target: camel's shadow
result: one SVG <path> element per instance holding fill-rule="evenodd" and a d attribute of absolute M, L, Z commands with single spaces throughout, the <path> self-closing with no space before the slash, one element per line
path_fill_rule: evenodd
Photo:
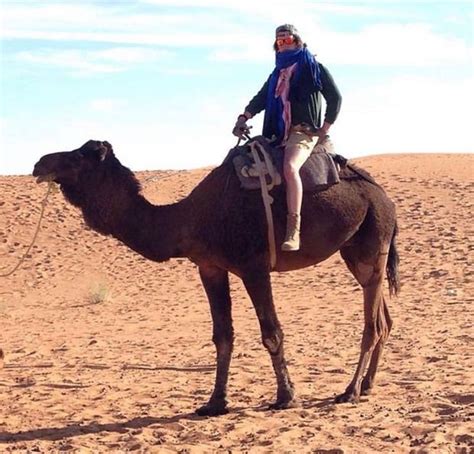
<path fill-rule="evenodd" d="M 63 427 L 53 427 L 34 429 L 16 432 L 0 432 L 0 443 L 9 443 L 40 440 L 56 441 L 68 438 L 90 434 L 97 434 L 102 432 L 125 433 L 131 429 L 142 429 L 157 424 L 163 426 L 185 420 L 194 421 L 204 420 L 209 417 L 204 416 L 200 416 L 195 413 L 185 413 L 169 417 L 154 417 L 150 416 L 134 418 L 128 421 L 120 423 L 119 422 L 105 423 L 107 424 L 92 423 L 88 425 L 74 424 Z M 299 406 L 299 410 L 306 409 L 314 409 L 327 410 L 335 405 L 332 397 L 331 398 L 317 399 L 318 403 L 312 402 Z M 236 407 L 231 409 L 231 413 L 245 417 L 245 412 L 250 408 Z M 253 410 L 259 412 L 270 412 L 268 405 L 263 404 Z"/>
<path fill-rule="evenodd" d="M 181 420 L 199 420 L 204 418 L 193 413 L 189 413 L 168 417 L 138 417 L 122 423 L 114 422 L 105 424 L 93 423 L 87 425 L 75 424 L 64 427 L 54 427 L 34 429 L 25 431 L 15 432 L 0 432 L 0 443 L 8 443 L 24 441 L 44 440 L 55 441 L 67 438 L 90 434 L 95 434 L 103 432 L 108 432 L 125 433 L 130 429 L 138 429 L 147 427 L 156 424 L 166 425 L 177 422 Z"/>
<path fill-rule="evenodd" d="M 122 370 L 132 370 L 155 371 L 165 371 L 188 372 L 210 373 L 215 371 L 216 366 L 212 364 L 181 366 L 158 365 L 138 364 L 130 364 L 126 363 L 119 367 Z M 34 364 L 18 363 L 13 363 L 4 365 L 4 369 L 24 369 L 26 370 L 34 368 L 54 368 L 54 363 L 38 363 Z M 118 366 L 115 365 L 86 363 L 81 365 L 82 368 L 87 369 L 93 369 L 102 370 L 111 369 Z"/>

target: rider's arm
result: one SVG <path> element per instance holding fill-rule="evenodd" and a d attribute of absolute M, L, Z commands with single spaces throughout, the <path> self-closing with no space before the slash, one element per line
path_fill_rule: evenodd
<path fill-rule="evenodd" d="M 265 83 L 258 93 L 254 96 L 245 109 L 245 115 L 247 118 L 251 118 L 260 112 L 265 109 L 266 105 L 267 95 L 269 82 L 269 78 Z"/>
<path fill-rule="evenodd" d="M 321 92 L 326 102 L 326 109 L 323 128 L 327 125 L 327 130 L 331 124 L 335 122 L 340 110 L 342 99 L 342 97 L 331 75 L 325 66 L 320 63 L 319 64 L 321 78 L 322 88 Z"/>

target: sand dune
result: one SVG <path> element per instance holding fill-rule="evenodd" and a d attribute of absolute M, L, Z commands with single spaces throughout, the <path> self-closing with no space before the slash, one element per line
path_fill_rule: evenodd
<path fill-rule="evenodd" d="M 357 404 L 334 405 L 332 398 L 343 390 L 352 376 L 358 356 L 362 322 L 362 293 L 338 255 L 319 266 L 273 276 L 274 293 L 279 316 L 285 332 L 289 369 L 301 403 L 299 408 L 278 412 L 266 410 L 274 398 L 275 386 L 270 360 L 261 343 L 257 320 L 241 283 L 235 277 L 231 279 L 236 339 L 229 385 L 230 414 L 216 418 L 194 416 L 194 410 L 208 399 L 214 381 L 214 350 L 208 304 L 193 263 L 179 259 L 159 264 L 143 259 L 112 238 L 103 237 L 85 227 L 79 211 L 66 203 L 59 192 L 50 197 L 40 234 L 27 259 L 13 276 L 0 277 L 1 346 L 5 353 L 5 365 L 0 371 L 0 453 L 22 449 L 31 452 L 69 451 L 80 452 L 134 451 L 139 452 L 283 452 L 360 453 L 397 452 L 474 453 L 473 292 L 473 249 L 474 155 L 413 154 L 376 156 L 355 160 L 378 178 L 397 205 L 400 228 L 399 243 L 402 295 L 388 302 L 395 322 L 378 374 L 378 382 L 372 395 Z M 27 176 L 4 176 L 0 178 L 0 274 L 12 269 L 24 252 L 34 232 L 46 188 Z M 210 169 L 183 172 L 138 172 L 146 196 L 155 203 L 169 203 L 185 196 Z"/>

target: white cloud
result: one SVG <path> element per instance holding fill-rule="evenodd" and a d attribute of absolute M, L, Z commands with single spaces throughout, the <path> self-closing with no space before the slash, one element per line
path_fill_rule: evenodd
<path fill-rule="evenodd" d="M 349 156 L 393 152 L 399 153 L 420 152 L 474 152 L 474 140 L 471 131 L 474 112 L 473 78 L 462 79 L 454 83 L 450 81 L 440 81 L 433 77 L 397 77 L 383 83 L 366 86 L 345 94 L 341 114 L 333 128 L 335 141 L 339 151 Z"/>
<path fill-rule="evenodd" d="M 348 15 L 352 16 L 357 15 L 367 16 L 382 15 L 386 15 L 387 13 L 379 8 L 365 4 L 331 3 L 318 3 L 316 4 L 308 4 L 307 7 L 311 8 L 315 11 L 320 12 L 328 12 L 332 14 Z"/>
<path fill-rule="evenodd" d="M 16 5 L 8 4 L 2 7 L 2 27 L 0 27 L 0 36 L 7 38 L 67 41 L 100 42 L 156 45 L 176 47 L 185 46 L 189 47 L 207 45 L 215 43 L 229 44 L 238 40 L 243 27 L 235 26 L 233 21 L 217 20 L 211 12 L 194 12 L 180 11 L 173 14 L 156 12 L 135 14 L 123 4 L 117 3 L 109 6 L 63 4 L 44 4 Z M 223 39 L 217 39 L 221 34 Z"/>
<path fill-rule="evenodd" d="M 253 11 L 257 13 L 281 8 L 286 9 L 290 9 L 302 7 L 309 3 L 307 0 L 293 0 L 291 6 L 287 0 L 260 0 L 259 2 L 255 2 L 255 0 L 142 0 L 141 3 L 178 8 L 188 8 L 188 7 L 205 9 L 214 8 L 224 10 L 242 10 Z"/>
<path fill-rule="evenodd" d="M 154 70 L 174 74 L 201 74 L 211 70 L 216 74 L 226 65 L 226 76 L 213 99 L 201 99 L 198 80 L 189 79 L 189 85 L 180 89 L 189 91 L 192 106 L 179 104 L 174 113 L 172 103 L 166 103 L 168 92 L 161 98 L 167 109 L 153 110 L 156 103 L 152 98 L 140 116 L 122 108 L 126 103 L 123 87 L 113 87 L 104 97 L 85 101 L 87 109 L 75 109 L 73 118 L 64 118 L 43 105 L 41 118 L 30 123 L 25 136 L 24 121 L 17 120 L 14 106 L 10 105 L 11 117 L 3 119 L 2 141 L 1 171 L 28 173 L 38 155 L 63 149 L 71 149 L 91 138 L 109 140 L 114 146 L 121 161 L 133 169 L 188 168 L 219 164 L 236 140 L 230 133 L 236 116 L 254 93 L 248 93 L 248 99 L 236 99 L 235 88 L 255 78 L 255 92 L 263 81 L 263 65 L 239 65 L 246 62 L 263 63 L 271 71 L 274 57 L 271 48 L 274 25 L 286 22 L 297 24 L 306 42 L 331 69 L 335 64 L 348 66 L 337 69 L 351 71 L 350 64 L 367 69 L 385 66 L 384 75 L 397 66 L 414 75 L 421 67 L 430 69 L 431 77 L 395 77 L 379 82 L 367 72 L 367 80 L 352 80 L 351 90 L 341 85 L 344 100 L 340 117 L 334 126 L 332 134 L 338 151 L 351 157 L 375 153 L 425 151 L 473 151 L 471 124 L 473 116 L 472 78 L 459 79 L 473 67 L 471 42 L 437 30 L 449 30 L 445 22 L 437 24 L 438 28 L 422 23 L 394 23 L 363 26 L 363 17 L 386 14 L 385 2 L 326 2 L 277 0 L 273 2 L 249 0 L 149 0 L 144 13 L 139 2 L 75 3 L 2 3 L 1 37 L 55 41 L 47 44 L 22 42 L 31 47 L 14 55 L 24 64 L 19 66 L 23 76 L 25 64 L 61 68 L 78 75 L 117 72 L 166 58 L 167 65 L 155 65 Z M 338 32 L 331 28 L 322 13 L 357 16 L 358 31 Z M 180 55 L 180 48 L 187 49 L 197 47 L 208 50 L 211 61 L 185 68 L 185 61 L 171 58 Z M 259 133 L 263 116 L 259 115 L 252 123 L 254 133 Z M 107 43 L 109 49 L 93 50 L 91 43 Z M 96 113 L 120 112 L 120 115 L 101 115 Z M 6 77 L 16 77 L 16 72 L 5 72 Z M 3 62 L 12 56 L 2 53 Z M 253 71 L 243 78 L 241 71 Z M 228 96 L 221 95 L 227 86 Z M 188 120 L 183 131 L 183 118 Z M 79 79 L 77 89 L 82 90 Z"/>
<path fill-rule="evenodd" d="M 324 21 L 324 14 L 352 14 L 382 17 L 395 10 L 392 6 L 382 3 L 316 3 L 306 0 L 298 0 L 290 5 L 287 0 L 262 1 L 246 0 L 223 1 L 219 0 L 150 0 L 143 3 L 158 7 L 147 14 L 134 12 L 121 3 L 106 6 L 86 4 L 59 4 L 7 5 L 2 7 L 4 18 L 0 33 L 3 37 L 68 42 L 94 42 L 175 48 L 207 47 L 213 61 L 261 61 L 267 57 L 275 24 L 286 22 L 297 24 L 305 40 L 327 63 L 394 66 L 428 66 L 457 63 L 472 64 L 473 49 L 467 42 L 453 36 L 436 32 L 429 25 L 421 23 L 387 23 L 368 26 L 358 31 L 350 32 L 337 32 L 329 28 Z M 92 69 L 105 72 L 119 70 L 110 59 L 104 67 L 94 62 Z M 231 14 L 217 14 L 225 10 Z"/>
<path fill-rule="evenodd" d="M 116 72 L 120 71 L 119 66 L 96 61 L 92 61 L 84 58 L 84 52 L 73 50 L 69 50 L 65 51 L 59 51 L 19 52 L 16 56 L 17 59 L 23 62 L 33 64 L 37 64 L 65 68 L 74 71 L 78 74 L 107 73 Z"/>
<path fill-rule="evenodd" d="M 390 24 L 386 25 L 380 24 L 366 27 L 358 32 L 335 32 L 321 26 L 308 27 L 306 20 L 300 20 L 302 36 L 308 44 L 310 50 L 317 53 L 326 64 L 385 66 L 425 67 L 448 64 L 472 65 L 474 50 L 462 40 L 458 38 L 435 33 L 430 27 L 424 24 L 408 24 L 404 25 Z M 259 62 L 268 60 L 271 52 L 268 40 L 263 40 L 261 36 L 249 43 L 243 40 L 241 48 L 216 49 L 211 54 L 211 59 L 219 61 L 252 61 Z"/>
<path fill-rule="evenodd" d="M 428 26 L 424 24 L 380 24 L 369 26 L 356 33 L 337 33 L 322 29 L 319 34 L 310 35 L 312 41 L 321 43 L 320 48 L 325 57 L 325 61 L 333 63 L 387 66 L 401 66 L 420 67 L 447 64 L 472 64 L 473 50 L 461 39 L 436 33 Z"/>
<path fill-rule="evenodd" d="M 171 56 L 172 52 L 165 50 L 155 50 L 146 48 L 128 47 L 118 47 L 116 48 L 111 48 L 99 51 L 91 52 L 91 57 L 97 59 L 102 59 L 107 61 L 125 64 L 131 64 L 149 62 L 158 60 L 162 58 Z"/>
<path fill-rule="evenodd" d="M 132 65 L 153 62 L 172 54 L 167 51 L 159 51 L 145 48 L 127 47 L 120 47 L 94 51 L 69 49 L 71 50 L 54 50 L 24 51 L 16 54 L 16 59 L 28 63 L 45 65 L 64 68 L 72 71 L 77 75 L 88 75 L 96 73 L 108 73 L 124 71 Z"/>
<path fill-rule="evenodd" d="M 141 0 L 142 3 L 165 7 L 182 8 L 213 9 L 234 11 L 238 11 L 249 14 L 267 17 L 267 18 L 278 17 L 282 18 L 282 23 L 291 21 L 283 19 L 301 11 L 310 11 L 317 14 L 326 13 L 345 15 L 380 16 L 393 15 L 394 10 L 398 10 L 400 14 L 406 14 L 399 8 L 395 8 L 390 11 L 380 8 L 380 0 L 376 0 L 361 2 L 357 1 L 333 2 L 328 1 L 318 2 L 311 0 L 292 0 L 291 2 L 287 0 L 261 0 L 257 2 L 254 0 Z"/>
<path fill-rule="evenodd" d="M 145 33 L 134 32 L 113 33 L 115 32 L 89 32 L 37 31 L 33 30 L 23 31 L 4 30 L 3 37 L 10 39 L 19 39 L 42 40 L 65 42 L 86 42 L 140 45 L 157 46 L 171 48 L 177 48 L 184 47 L 188 48 L 199 47 L 220 47 L 231 46 L 242 41 L 242 31 L 223 33 L 217 33 L 185 31 L 175 31 L 169 32 L 165 31 Z M 253 33 L 249 32 L 244 41 L 251 42 Z"/>
<path fill-rule="evenodd" d="M 89 103 L 90 108 L 95 111 L 106 113 L 111 113 L 123 108 L 127 102 L 121 99 L 116 99 L 102 98 L 93 100 Z"/>
<path fill-rule="evenodd" d="M 267 62 L 269 65 L 269 73 L 272 69 L 271 66 L 274 62 L 275 57 L 271 45 L 271 41 L 259 39 L 255 39 L 253 42 L 241 47 L 237 48 L 215 49 L 209 53 L 209 58 L 211 61 L 224 62 Z"/>
<path fill-rule="evenodd" d="M 26 138 L 23 127 L 16 132 L 13 124 L 9 136 L 5 138 L 3 150 L 9 150 L 2 157 L 10 173 L 28 173 L 41 154 L 72 149 L 91 139 L 106 140 L 112 143 L 118 157 L 123 164 L 135 170 L 152 169 L 187 169 L 220 164 L 237 139 L 230 134 L 240 107 L 249 99 L 234 100 L 230 103 L 218 97 L 208 98 L 197 97 L 191 106 L 177 106 L 166 110 L 165 114 L 140 118 L 125 116 L 100 116 L 91 121 L 85 112 L 82 117 L 65 118 L 60 128 L 48 119 L 29 125 L 29 132 Z M 449 81 L 442 81 L 427 77 L 397 77 L 385 82 L 345 92 L 340 116 L 330 132 L 338 152 L 350 158 L 373 154 L 423 152 L 474 152 L 473 137 L 471 133 L 474 110 L 474 100 L 471 90 L 473 79 L 463 79 L 454 84 Z M 108 113 L 123 105 L 121 100 L 104 98 L 91 101 L 88 106 Z M 260 133 L 263 114 L 250 121 L 255 135 Z M 175 117 L 193 119 L 183 128 L 182 122 L 174 122 Z M 23 156 L 20 163 L 17 156 Z"/>

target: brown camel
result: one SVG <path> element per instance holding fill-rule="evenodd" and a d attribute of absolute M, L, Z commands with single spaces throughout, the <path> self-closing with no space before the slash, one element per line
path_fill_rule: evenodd
<path fill-rule="evenodd" d="M 146 258 L 160 262 L 175 257 L 186 257 L 197 264 L 202 282 L 209 300 L 213 324 L 213 339 L 217 352 L 217 366 L 214 390 L 207 404 L 197 410 L 199 415 L 219 415 L 227 412 L 226 392 L 233 342 L 229 272 L 241 278 L 254 306 L 260 325 L 263 344 L 270 354 L 277 381 L 277 396 L 272 408 L 281 410 L 295 405 L 294 389 L 285 362 L 282 330 L 274 307 L 271 284 L 266 219 L 259 191 L 242 190 L 229 162 L 217 167 L 185 198 L 174 204 L 155 207 L 140 194 L 140 185 L 132 172 L 117 160 L 109 143 L 91 140 L 76 150 L 45 155 L 36 164 L 33 173 L 40 181 L 53 180 L 59 184 L 66 199 L 82 210 L 86 224 L 100 233 L 113 236 Z M 383 347 L 389 335 L 392 324 L 383 290 L 383 280 L 386 272 L 391 295 L 399 290 L 398 259 L 395 242 L 397 232 L 395 207 L 382 189 L 361 168 L 357 173 L 346 168 L 341 182 L 322 192 L 305 194 L 302 210 L 302 249 L 297 252 L 277 252 L 276 271 L 289 271 L 317 264 L 339 250 L 349 269 L 363 289 L 365 322 L 358 365 L 354 376 L 344 393 L 336 397 L 336 402 L 354 402 L 371 390 Z M 273 189 L 276 243 L 281 245 L 284 235 L 286 209 L 284 188 Z"/>

